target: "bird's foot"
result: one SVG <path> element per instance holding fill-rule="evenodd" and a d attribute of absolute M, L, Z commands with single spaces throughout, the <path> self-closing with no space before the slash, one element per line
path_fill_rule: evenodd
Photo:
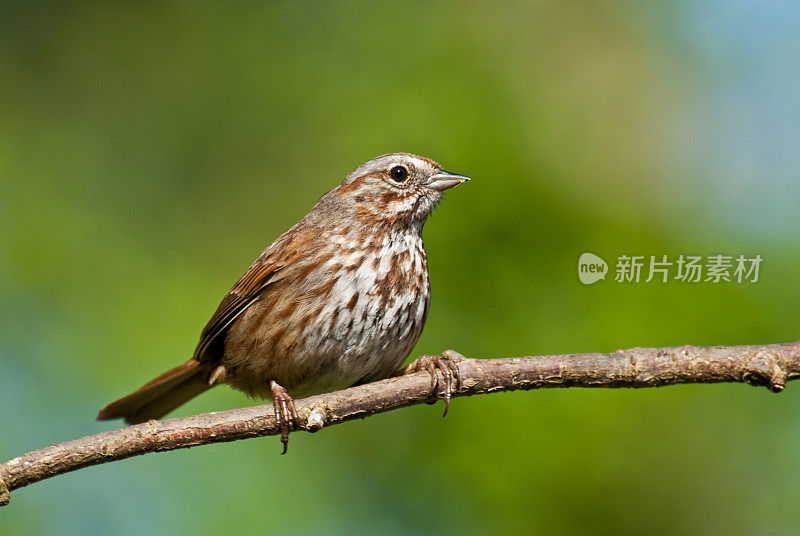
<path fill-rule="evenodd" d="M 275 381 L 273 379 L 270 384 L 276 421 L 281 430 L 281 441 L 283 445 L 283 449 L 282 454 L 286 454 L 288 447 L 288 442 L 289 432 L 291 428 L 298 420 L 298 416 L 293 399 L 284 388 Z"/>
<path fill-rule="evenodd" d="M 445 406 L 443 417 L 447 414 L 449 408 L 451 397 L 461 382 L 460 373 L 458 365 L 459 361 L 465 359 L 464 356 L 453 350 L 446 350 L 440 355 L 431 356 L 427 355 L 422 356 L 404 368 L 399 371 L 397 375 L 401 375 L 410 374 L 425 370 L 429 372 L 431 377 L 431 390 L 434 391 L 438 389 L 442 389 Z M 442 374 L 443 382 L 439 380 L 438 371 Z"/>

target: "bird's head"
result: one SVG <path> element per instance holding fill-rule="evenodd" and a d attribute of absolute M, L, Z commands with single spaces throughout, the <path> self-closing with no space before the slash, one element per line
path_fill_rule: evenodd
<path fill-rule="evenodd" d="M 356 217 L 367 222 L 389 221 L 396 223 L 421 227 L 440 200 L 444 191 L 469 180 L 468 177 L 446 171 L 437 163 L 427 158 L 406 153 L 394 153 L 376 157 L 359 166 L 346 177 L 340 186 L 328 193 L 337 197 L 343 209 L 350 209 Z"/>

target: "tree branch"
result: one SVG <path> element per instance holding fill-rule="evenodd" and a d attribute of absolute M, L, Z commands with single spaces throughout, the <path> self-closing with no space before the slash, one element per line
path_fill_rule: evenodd
<path fill-rule="evenodd" d="M 772 392 L 781 392 L 788 380 L 800 378 L 800 342 L 767 345 L 702 347 L 637 348 L 604 354 L 598 353 L 494 359 L 466 359 L 453 352 L 447 355 L 458 356 L 460 382 L 453 396 L 467 396 L 493 392 L 551 387 L 655 387 L 684 383 L 740 382 L 768 387 Z M 47 478 L 85 467 L 148 453 L 248 438 L 280 434 L 271 404 L 149 422 L 53 445 L 10 460 L 0 465 L 0 505 L 8 504 L 10 491 Z M 434 402 L 439 395 L 432 391 L 430 373 L 419 372 L 296 401 L 299 417 L 295 429 L 313 432 L 334 424 L 424 402 Z"/>

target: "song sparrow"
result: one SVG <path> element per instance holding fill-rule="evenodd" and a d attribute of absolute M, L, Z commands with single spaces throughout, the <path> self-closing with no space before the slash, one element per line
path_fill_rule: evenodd
<path fill-rule="evenodd" d="M 401 371 L 397 371 L 418 340 L 428 313 L 430 294 L 426 255 L 421 234 L 423 225 L 445 191 L 470 179 L 448 172 L 433 160 L 405 153 L 382 155 L 355 168 L 339 186 L 324 195 L 306 216 L 269 246 L 232 288 L 204 328 L 193 358 L 100 410 L 98 420 L 123 417 L 130 424 L 161 417 L 216 384 L 225 383 L 254 397 L 272 398 L 286 452 L 289 428 L 297 417 L 292 398 L 327 392 L 425 368 L 432 373 L 432 387 L 437 387 L 436 369 L 444 373 L 445 402 L 449 403 L 454 362 L 426 356 Z"/>

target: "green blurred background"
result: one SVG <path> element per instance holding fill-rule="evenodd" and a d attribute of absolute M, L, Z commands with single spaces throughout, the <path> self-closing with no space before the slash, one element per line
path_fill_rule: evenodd
<path fill-rule="evenodd" d="M 449 193 L 425 229 L 434 297 L 427 327 L 413 355 L 454 348 L 471 357 L 493 357 L 612 350 L 634 346 L 741 344 L 798 340 L 800 157 L 800 4 L 792 1 L 675 0 L 545 2 L 338 2 L 0 3 L 0 459 L 116 426 L 93 421 L 99 407 L 190 356 L 203 325 L 225 292 L 259 252 L 359 163 L 384 152 L 421 153 L 474 180 Z M 281 458 L 278 439 L 259 439 L 146 456 L 79 471 L 18 490 L 0 514 L 1 534 L 217 534 L 231 532 L 302 534 L 474 534 L 530 532 L 541 534 L 796 534 L 800 496 L 800 390 L 793 384 L 780 396 L 742 385 L 696 385 L 647 390 L 545 390 L 457 399 L 443 421 L 440 407 L 419 406 L 293 438 L 289 454 Z M 575 263 L 585 250 L 613 260 L 619 255 L 762 255 L 759 283 L 579 284 Z M 240 393 L 220 387 L 175 412 L 175 416 L 252 404 Z"/>

